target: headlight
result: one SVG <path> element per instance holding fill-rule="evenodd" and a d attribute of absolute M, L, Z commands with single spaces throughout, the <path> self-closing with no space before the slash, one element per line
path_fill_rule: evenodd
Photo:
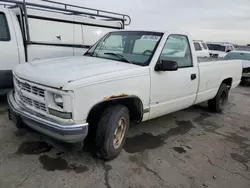
<path fill-rule="evenodd" d="M 63 108 L 63 97 L 62 96 L 57 94 L 53 94 L 54 102 L 59 106 L 62 108 Z"/>

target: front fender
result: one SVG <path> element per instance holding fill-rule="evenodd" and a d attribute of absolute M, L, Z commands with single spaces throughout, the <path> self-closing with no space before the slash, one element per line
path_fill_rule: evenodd
<path fill-rule="evenodd" d="M 105 101 L 119 98 L 126 97 L 136 96 L 141 102 L 144 108 L 149 108 L 150 88 L 150 79 L 149 75 L 144 75 L 142 76 L 137 76 L 124 79 L 119 79 L 100 83 L 92 85 L 82 87 L 78 87 L 74 92 L 74 102 L 73 106 L 74 119 L 77 121 L 82 121 L 87 120 L 88 115 L 92 108 L 99 103 Z"/>

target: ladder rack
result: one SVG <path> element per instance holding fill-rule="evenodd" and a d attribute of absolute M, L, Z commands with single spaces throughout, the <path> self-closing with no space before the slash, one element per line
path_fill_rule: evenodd
<path fill-rule="evenodd" d="M 76 15 L 81 15 L 88 16 L 92 17 L 105 18 L 105 21 L 121 21 L 123 25 L 128 25 L 131 23 L 131 19 L 129 15 L 112 12 L 108 11 L 80 6 L 69 4 L 54 1 L 50 0 L 40 0 L 43 2 L 47 4 L 52 4 L 50 5 L 41 4 L 26 2 L 25 0 L 21 1 L 9 0 L 0 0 L 0 1 L 0 4 L 4 6 L 8 6 L 11 8 L 12 6 L 16 7 L 16 6 L 20 7 L 24 10 L 28 8 L 40 8 L 47 9 L 47 11 L 61 11 L 69 14 Z M 53 5 L 62 6 L 62 7 L 51 6 Z M 3 3 L 1 3 L 1 2 L 5 2 Z"/>
<path fill-rule="evenodd" d="M 0 6 L 3 6 L 10 9 L 13 8 L 19 7 L 21 10 L 22 15 L 24 20 L 24 26 L 26 30 L 26 42 L 30 42 L 29 26 L 28 21 L 27 9 L 35 9 L 44 11 L 53 12 L 70 15 L 74 15 L 87 17 L 91 19 L 97 19 L 105 21 L 113 21 L 120 22 L 122 27 L 121 28 L 123 29 L 128 25 L 131 23 L 131 19 L 129 15 L 112 12 L 98 9 L 84 7 L 82 6 L 75 5 L 63 3 L 50 0 L 41 0 L 42 4 L 33 3 L 29 2 L 26 2 L 26 0 L 21 1 L 9 0 L 0 0 Z"/>
<path fill-rule="evenodd" d="M 88 15 L 90 16 L 107 18 L 106 21 L 123 21 L 125 25 L 129 25 L 131 23 L 131 19 L 129 15 L 123 14 L 107 11 L 102 10 L 98 9 L 89 8 L 81 6 L 74 5 L 58 2 L 50 0 L 41 0 L 41 1 L 58 5 L 62 5 L 63 6 L 65 10 L 69 10 L 72 11 L 72 9 L 70 10 L 69 8 L 78 8 L 87 11 L 91 11 L 94 13 L 88 12 L 83 12 L 82 14 Z M 75 13 L 76 14 L 80 14 L 82 13 L 76 12 Z M 74 13 L 74 10 L 73 11 L 72 13 Z"/>

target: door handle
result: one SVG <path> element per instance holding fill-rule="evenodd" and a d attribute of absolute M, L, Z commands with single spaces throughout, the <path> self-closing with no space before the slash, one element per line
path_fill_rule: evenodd
<path fill-rule="evenodd" d="M 55 36 L 57 40 L 61 40 L 61 35 L 57 35 Z"/>
<path fill-rule="evenodd" d="M 191 80 L 193 80 L 197 78 L 196 74 L 191 74 Z"/>

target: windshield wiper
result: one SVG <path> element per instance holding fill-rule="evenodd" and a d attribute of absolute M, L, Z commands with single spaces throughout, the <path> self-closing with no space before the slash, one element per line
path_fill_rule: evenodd
<path fill-rule="evenodd" d="M 117 53 L 107 52 L 108 53 L 103 53 L 107 55 L 112 55 L 118 57 L 122 60 L 128 63 L 133 64 L 130 60 L 126 59 L 123 55 Z"/>

